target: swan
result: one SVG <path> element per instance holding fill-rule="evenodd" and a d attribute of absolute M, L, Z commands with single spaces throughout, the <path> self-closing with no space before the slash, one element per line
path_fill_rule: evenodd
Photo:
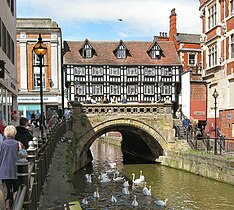
<path fill-rule="evenodd" d="M 123 187 L 128 187 L 129 185 L 129 181 L 126 181 L 124 178 L 123 181 L 124 179 Z"/>
<path fill-rule="evenodd" d="M 134 195 L 134 199 L 131 204 L 131 205 L 135 207 L 138 206 L 138 203 L 136 199 L 136 195 Z"/>
<path fill-rule="evenodd" d="M 108 178 L 108 174 L 107 173 L 103 173 L 97 178 L 101 179 Z"/>
<path fill-rule="evenodd" d="M 85 174 L 86 180 L 87 182 L 91 183 L 91 181 L 92 183 L 91 174 Z"/>
<path fill-rule="evenodd" d="M 117 202 L 117 200 L 112 194 L 110 201 L 113 203 Z"/>
<path fill-rule="evenodd" d="M 99 198 L 100 196 L 98 190 L 98 188 L 97 188 L 93 195 L 94 198 Z"/>
<path fill-rule="evenodd" d="M 122 193 L 126 195 L 129 195 L 130 193 L 128 187 L 124 187 L 122 190 Z"/>
<path fill-rule="evenodd" d="M 100 182 L 103 183 L 110 182 L 112 180 L 107 177 L 102 177 L 104 178 L 101 178 Z"/>
<path fill-rule="evenodd" d="M 123 177 L 119 177 L 121 176 L 117 177 L 116 176 L 115 172 L 114 174 L 113 181 L 117 181 L 115 182 L 121 181 L 125 178 Z"/>
<path fill-rule="evenodd" d="M 141 184 L 142 180 L 140 179 L 136 179 L 135 181 L 135 175 L 136 174 L 132 173 L 132 182 L 137 185 Z"/>
<path fill-rule="evenodd" d="M 82 204 L 87 205 L 88 203 L 87 198 L 83 198 L 81 202 Z"/>
<path fill-rule="evenodd" d="M 151 196 L 151 186 L 149 186 L 149 190 L 146 186 L 146 182 L 145 181 L 145 185 L 143 189 L 143 193 L 144 195 Z"/>
<path fill-rule="evenodd" d="M 139 179 L 143 181 L 145 180 L 145 176 L 143 175 L 142 174 L 142 170 L 140 171 L 140 175 Z"/>
<path fill-rule="evenodd" d="M 117 164 L 116 162 L 113 162 L 109 163 L 109 164 L 112 169 L 116 168 Z"/>
<path fill-rule="evenodd" d="M 166 206 L 166 204 L 168 200 L 166 197 L 165 201 L 160 200 L 154 201 L 155 204 L 159 206 Z"/>

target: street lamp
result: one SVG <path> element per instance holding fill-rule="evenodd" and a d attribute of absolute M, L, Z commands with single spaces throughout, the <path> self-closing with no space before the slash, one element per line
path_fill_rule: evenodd
<path fill-rule="evenodd" d="M 217 154 L 217 128 L 216 121 L 217 121 L 216 117 L 217 103 L 217 99 L 219 95 L 217 91 L 216 90 L 215 88 L 213 95 L 212 96 L 214 97 L 215 103 L 214 101 L 215 109 L 215 141 L 214 150 L 214 154 Z"/>
<path fill-rule="evenodd" d="M 39 57 L 40 76 L 40 103 L 41 115 L 40 124 L 41 134 L 41 138 L 43 138 L 43 121 L 42 123 L 43 117 L 43 81 L 42 68 L 44 65 L 42 64 L 42 60 L 44 56 L 47 52 L 47 48 L 45 44 L 43 42 L 41 36 L 41 34 L 39 34 L 38 41 L 34 46 L 33 49 L 34 53 Z"/>

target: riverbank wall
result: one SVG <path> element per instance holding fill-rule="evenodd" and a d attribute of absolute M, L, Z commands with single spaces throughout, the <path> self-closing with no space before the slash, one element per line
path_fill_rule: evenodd
<path fill-rule="evenodd" d="M 217 155 L 201 154 L 194 154 L 189 152 L 173 151 L 166 151 L 165 156 L 161 156 L 159 159 L 162 165 L 170 167 L 187 171 L 201 176 L 213 179 L 230 184 L 234 185 L 234 158 L 221 156 Z"/>

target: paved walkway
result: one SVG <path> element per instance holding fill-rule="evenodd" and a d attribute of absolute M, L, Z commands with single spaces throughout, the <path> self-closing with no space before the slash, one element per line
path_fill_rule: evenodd
<path fill-rule="evenodd" d="M 68 143 L 59 141 L 55 150 L 55 154 L 50 169 L 44 188 L 43 192 L 40 198 L 40 202 L 39 210 L 46 210 L 48 209 L 53 210 L 51 209 L 55 210 L 66 209 L 62 206 L 68 205 L 68 203 L 73 201 L 77 201 L 72 184 L 69 180 L 69 179 L 66 173 L 67 167 L 67 163 L 66 150 L 68 146 Z M 37 130 L 34 134 L 34 136 L 37 136 Z"/>

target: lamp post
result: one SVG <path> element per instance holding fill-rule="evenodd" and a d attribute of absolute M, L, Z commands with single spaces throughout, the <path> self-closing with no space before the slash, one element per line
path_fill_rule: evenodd
<path fill-rule="evenodd" d="M 217 154 L 217 123 L 216 125 L 217 121 L 216 117 L 217 103 L 217 99 L 219 95 L 217 91 L 216 90 L 215 88 L 213 95 L 212 96 L 214 97 L 215 103 L 214 101 L 215 109 L 215 141 L 214 150 L 214 154 Z"/>
<path fill-rule="evenodd" d="M 41 138 L 43 138 L 43 121 L 42 123 L 43 117 L 43 80 L 42 67 L 44 66 L 42 62 L 42 60 L 44 56 L 47 52 L 47 48 L 45 44 L 43 42 L 41 36 L 41 34 L 39 34 L 38 41 L 34 46 L 33 49 L 34 53 L 39 57 L 39 61 L 40 75 L 40 103 L 41 115 L 40 124 L 41 134 Z"/>

